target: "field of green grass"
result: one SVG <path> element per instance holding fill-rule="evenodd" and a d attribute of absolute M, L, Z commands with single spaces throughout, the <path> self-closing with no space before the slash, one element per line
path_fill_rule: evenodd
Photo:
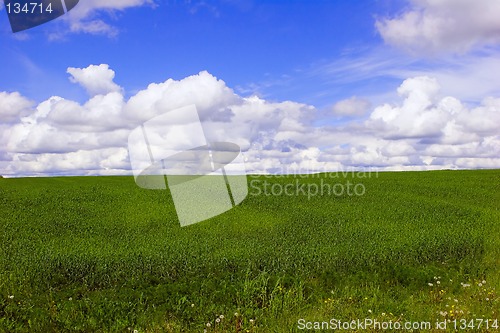
<path fill-rule="evenodd" d="M 0 179 L 0 332 L 213 332 L 299 332 L 299 321 L 308 322 L 367 318 L 394 322 L 478 319 L 500 320 L 500 170 L 385 173 L 373 174 L 368 178 L 358 178 L 356 174 L 325 174 L 306 177 L 249 177 L 250 194 L 239 206 L 215 218 L 184 228 L 179 226 L 173 203 L 168 191 L 148 190 L 137 187 L 132 177 L 87 177 Z M 364 184 L 364 195 L 274 195 L 256 194 L 255 187 L 263 183 L 286 185 L 298 181 L 305 184 L 344 183 Z"/>

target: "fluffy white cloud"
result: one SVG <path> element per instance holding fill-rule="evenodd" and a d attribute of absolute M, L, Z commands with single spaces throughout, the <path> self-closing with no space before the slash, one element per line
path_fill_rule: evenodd
<path fill-rule="evenodd" d="M 403 105 L 394 107 L 387 104 L 377 107 L 371 115 L 367 125 L 382 131 L 385 138 L 433 137 L 439 136 L 443 127 L 448 121 L 450 112 L 454 112 L 454 109 L 440 108 L 434 107 L 439 90 L 439 86 L 436 80 L 428 77 L 419 77 L 405 80 L 398 90 L 398 93 L 405 98 Z"/>
<path fill-rule="evenodd" d="M 446 52 L 464 52 L 475 46 L 482 46 L 500 43 L 500 19 L 500 2 L 496 0 L 411 0 L 412 8 L 397 17 L 378 20 L 375 25 L 386 43 L 399 47 L 412 52 L 422 54 Z"/>
<path fill-rule="evenodd" d="M 411 138 L 417 138 L 428 143 L 433 142 L 452 144 L 459 144 L 479 140 L 484 137 L 498 135 L 500 127 L 500 100 L 493 98 L 486 98 L 479 107 L 468 108 L 456 98 L 448 96 L 444 97 L 439 97 L 440 87 L 436 80 L 428 77 L 418 77 L 405 80 L 397 91 L 404 99 L 402 105 L 394 106 L 386 104 L 375 108 L 366 124 L 368 128 L 374 129 L 384 138 L 392 139 Z"/>
<path fill-rule="evenodd" d="M 93 96 L 101 94 L 106 94 L 112 92 L 118 92 L 122 89 L 117 84 L 113 82 L 115 76 L 115 72 L 109 68 L 108 64 L 103 64 L 99 65 L 92 65 L 86 68 L 75 68 L 71 67 L 66 70 L 71 75 L 70 80 L 75 83 L 79 84 L 86 89 L 90 96 Z"/>
<path fill-rule="evenodd" d="M 28 114 L 33 103 L 29 100 L 22 96 L 17 92 L 10 93 L 6 92 L 0 92 L 0 123 L 9 123 L 13 122 L 20 117 Z"/>
<path fill-rule="evenodd" d="M 242 98 L 236 95 L 233 90 L 227 87 L 223 80 L 219 80 L 204 70 L 198 74 L 176 81 L 171 79 L 159 84 L 154 83 L 149 85 L 146 89 L 139 92 L 128 101 L 124 111 L 125 115 L 131 119 L 135 119 L 139 121 L 145 121 L 164 112 L 191 104 L 195 104 L 203 120 L 212 119 L 224 120 L 229 121 L 232 116 L 227 107 L 243 103 Z"/>
<path fill-rule="evenodd" d="M 114 73 L 105 65 L 69 70 L 74 80 L 93 93 L 87 102 L 80 103 L 55 96 L 35 106 L 20 94 L 0 92 L 0 108 L 3 121 L 0 125 L 0 173 L 8 176 L 62 174 L 130 174 L 127 147 L 128 136 L 131 129 L 154 117 L 193 103 L 199 111 L 207 141 L 227 141 L 239 144 L 245 154 L 247 170 L 251 172 L 302 172 L 374 167 L 385 170 L 415 170 L 453 168 L 487 168 L 500 167 L 500 98 L 486 97 L 480 105 L 470 106 L 454 97 L 442 95 L 439 83 L 436 79 L 426 76 L 406 79 L 397 90 L 401 99 L 400 103 L 380 105 L 367 112 L 367 117 L 351 117 L 349 122 L 336 123 L 337 114 L 329 115 L 319 112 L 312 106 L 290 101 L 270 102 L 256 96 L 244 97 L 238 95 L 223 82 L 205 71 L 178 81 L 170 79 L 162 83 L 155 83 L 126 100 L 120 87 L 113 82 Z M 365 101 L 354 98 L 336 103 L 348 114 L 362 114 L 359 107 L 347 108 Z"/>

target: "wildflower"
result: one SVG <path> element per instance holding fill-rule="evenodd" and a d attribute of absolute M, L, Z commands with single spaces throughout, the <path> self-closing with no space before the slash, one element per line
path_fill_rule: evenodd
<path fill-rule="evenodd" d="M 386 314 L 387 313 L 382 313 L 382 316 L 385 316 Z"/>
<path fill-rule="evenodd" d="M 458 303 L 458 299 L 454 299 L 454 302 Z"/>
<path fill-rule="evenodd" d="M 467 288 L 465 287 L 470 287 L 470 284 L 462 283 L 462 287 Z"/>
<path fill-rule="evenodd" d="M 487 298 L 486 297 L 486 301 L 489 301 L 491 299 Z"/>
<path fill-rule="evenodd" d="M 433 285 L 433 283 L 428 283 L 428 285 L 432 287 Z"/>
<path fill-rule="evenodd" d="M 370 309 L 367 311 L 370 313 L 372 313 L 372 310 Z"/>
<path fill-rule="evenodd" d="M 9 299 L 13 299 L 14 297 L 14 295 L 9 295 L 8 297 Z"/>
<path fill-rule="evenodd" d="M 487 283 L 486 282 L 485 280 L 482 280 L 482 283 L 483 285 Z"/>
<path fill-rule="evenodd" d="M 211 327 L 211 323 L 209 321 L 206 325 L 207 327 Z"/>
<path fill-rule="evenodd" d="M 447 312 L 445 311 L 440 311 L 440 313 L 439 311 L 440 315 L 444 317 L 447 316 Z"/>
<path fill-rule="evenodd" d="M 238 317 L 239 314 L 236 312 L 234 314 L 235 317 Z"/>
<path fill-rule="evenodd" d="M 439 280 L 436 282 L 439 286 L 440 285 L 440 281 Z"/>
<path fill-rule="evenodd" d="M 479 283 L 478 286 L 481 287 L 484 285 L 481 283 Z"/>
<path fill-rule="evenodd" d="M 196 305 L 192 304 L 191 303 L 191 307 L 194 307 Z"/>
<path fill-rule="evenodd" d="M 254 320 L 254 319 L 250 319 L 250 322 L 253 326 Z"/>
<path fill-rule="evenodd" d="M 219 317 L 221 320 L 224 319 L 224 315 L 221 314 Z"/>
<path fill-rule="evenodd" d="M 139 332 L 136 328 L 133 332 L 134 333 L 138 333 Z"/>
<path fill-rule="evenodd" d="M 68 300 L 71 301 L 72 301 L 72 297 L 69 297 Z"/>
<path fill-rule="evenodd" d="M 216 321 L 216 323 L 219 323 L 221 321 L 220 318 L 217 318 Z"/>

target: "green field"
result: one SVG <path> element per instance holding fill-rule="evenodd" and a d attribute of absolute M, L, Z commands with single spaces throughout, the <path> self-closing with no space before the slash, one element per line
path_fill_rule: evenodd
<path fill-rule="evenodd" d="M 364 185 L 364 195 L 270 195 L 251 193 L 239 206 L 220 216 L 188 227 L 180 228 L 169 191 L 144 190 L 136 186 L 132 177 L 87 177 L 0 179 L 0 332 L 179 332 L 297 332 L 299 320 L 322 321 L 367 318 L 394 322 L 466 319 L 500 319 L 500 170 L 473 171 L 393 172 L 374 174 L 367 178 L 359 178 L 357 174 L 326 174 L 307 177 L 249 177 L 248 181 L 284 185 L 294 183 L 348 182 Z"/>

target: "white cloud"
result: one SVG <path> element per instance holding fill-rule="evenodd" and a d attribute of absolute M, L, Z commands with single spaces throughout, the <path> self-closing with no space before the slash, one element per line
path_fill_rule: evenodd
<path fill-rule="evenodd" d="M 394 106 L 387 104 L 375 108 L 366 124 L 370 128 L 378 132 L 380 136 L 389 139 L 416 138 L 429 142 L 438 142 L 452 144 L 457 144 L 469 141 L 476 141 L 483 137 L 498 135 L 500 127 L 500 100 L 495 98 L 486 98 L 478 107 L 468 108 L 459 100 L 451 96 L 440 97 L 440 86 L 435 79 L 427 77 L 418 77 L 405 80 L 397 91 L 404 99 L 402 104 Z"/>
<path fill-rule="evenodd" d="M 443 127 L 448 121 L 450 113 L 455 111 L 454 109 L 440 108 L 434 107 L 439 90 L 439 86 L 436 80 L 428 77 L 419 77 L 406 80 L 403 83 L 398 89 L 400 96 L 405 97 L 403 105 L 394 107 L 388 104 L 377 107 L 371 115 L 367 125 L 383 132 L 383 137 L 388 138 L 434 137 L 439 136 Z"/>
<path fill-rule="evenodd" d="M 370 106 L 370 102 L 364 99 L 354 96 L 348 99 L 342 100 L 333 105 L 332 110 L 334 114 L 342 116 L 362 116 L 366 114 L 369 110 Z"/>
<path fill-rule="evenodd" d="M 419 54 L 458 52 L 462 53 L 474 47 L 480 47 L 500 43 L 500 2 L 496 0 L 411 0 L 412 8 L 395 18 L 384 18 L 376 22 L 376 27 L 386 43 Z"/>
<path fill-rule="evenodd" d="M 17 92 L 10 93 L 6 92 L 0 92 L 0 123 L 9 123 L 14 121 L 20 117 L 26 115 L 29 111 L 33 104 L 34 103 L 22 96 Z"/>
<path fill-rule="evenodd" d="M 179 81 L 170 79 L 162 83 L 152 83 L 146 89 L 139 92 L 128 100 L 125 110 L 125 113 L 128 118 L 144 121 L 170 110 L 182 107 L 191 104 L 196 104 L 200 116 L 205 120 L 209 117 L 221 118 L 229 121 L 231 114 L 225 109 L 231 105 L 237 105 L 242 103 L 242 99 L 233 92 L 233 90 L 227 87 L 224 81 L 219 80 L 207 72 L 202 70 L 199 74 L 187 77 Z"/>
<path fill-rule="evenodd" d="M 86 68 L 75 68 L 71 67 L 66 70 L 71 76 L 70 80 L 74 83 L 79 84 L 86 89 L 90 96 L 93 96 L 101 94 L 106 94 L 112 92 L 119 92 L 121 89 L 113 80 L 115 76 L 115 72 L 109 68 L 108 64 L 103 64 L 99 65 L 91 65 Z"/>
<path fill-rule="evenodd" d="M 397 90 L 400 100 L 396 103 L 379 105 L 368 111 L 366 120 L 353 118 L 339 125 L 335 123 L 336 115 L 320 113 L 312 106 L 291 101 L 271 102 L 255 96 L 245 97 L 238 95 L 222 81 L 205 71 L 178 81 L 170 79 L 162 83 L 155 83 L 126 100 L 121 89 L 113 81 L 114 72 L 105 65 L 69 70 L 75 80 L 91 92 L 91 97 L 84 104 L 55 96 L 35 106 L 19 93 L 0 93 L 0 109 L 6 121 L 0 124 L 0 173 L 8 176 L 62 174 L 130 174 L 127 150 L 127 140 L 130 130 L 153 117 L 190 104 L 195 104 L 203 121 L 203 128 L 208 141 L 227 141 L 239 144 L 247 158 L 246 167 L 250 172 L 301 172 L 373 167 L 386 170 L 416 170 L 450 168 L 500 167 L 500 99 L 491 97 L 484 99 L 479 105 L 471 106 L 455 97 L 443 95 L 438 79 L 426 76 L 406 79 Z M 338 102 L 337 106 L 357 104 L 360 100 L 354 98 Z M 346 113 L 358 113 L 355 107 Z"/>
<path fill-rule="evenodd" d="M 119 32 L 118 28 L 98 17 L 102 13 L 113 13 L 117 11 L 123 11 L 127 9 L 135 7 L 148 6 L 155 7 L 156 5 L 154 0 L 80 0 L 77 6 L 65 15 L 64 15 L 62 20 L 69 25 L 69 30 L 65 29 L 58 29 L 58 31 L 49 35 L 49 39 L 62 39 L 67 32 L 78 33 L 87 33 L 97 35 L 105 35 L 109 37 L 115 37 Z"/>

